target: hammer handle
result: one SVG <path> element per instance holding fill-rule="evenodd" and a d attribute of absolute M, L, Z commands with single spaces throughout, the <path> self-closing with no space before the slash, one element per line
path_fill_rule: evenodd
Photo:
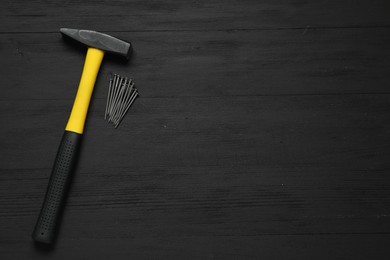
<path fill-rule="evenodd" d="M 37 223 L 33 232 L 32 236 L 35 241 L 46 243 L 52 243 L 54 240 L 56 231 L 56 227 L 59 220 L 64 202 L 66 198 L 66 194 L 71 180 L 73 170 L 76 163 L 77 155 L 82 139 L 82 134 L 66 131 L 63 136 L 55 159 L 45 197 Z"/>
<path fill-rule="evenodd" d="M 65 130 L 83 134 L 84 126 L 89 106 L 95 83 L 104 54 L 104 51 L 98 49 L 92 48 L 88 48 L 82 75 L 80 81 L 78 89 L 71 113 L 67 124 Z"/>
<path fill-rule="evenodd" d="M 66 126 L 64 134 L 56 156 L 45 197 L 37 223 L 32 234 L 33 240 L 45 243 L 52 243 L 55 238 L 56 228 L 59 222 L 63 204 L 65 200 L 68 187 L 71 181 L 72 174 L 76 161 L 78 151 L 81 141 L 90 101 L 100 66 L 104 55 L 104 51 L 93 48 L 89 48 L 87 53 L 83 71 L 75 100 L 73 106 L 70 117 Z"/>

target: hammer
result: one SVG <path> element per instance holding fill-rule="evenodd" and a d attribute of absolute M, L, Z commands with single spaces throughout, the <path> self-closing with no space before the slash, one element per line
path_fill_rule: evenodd
<path fill-rule="evenodd" d="M 57 227 L 72 175 L 76 163 L 77 155 L 81 142 L 90 101 L 101 63 L 105 53 L 108 52 L 124 56 L 128 59 L 131 53 L 131 44 L 108 35 L 96 31 L 61 28 L 59 32 L 69 37 L 88 46 L 85 62 L 77 93 L 70 116 L 68 121 L 55 159 L 45 197 L 32 237 L 34 241 L 51 244 L 54 241 Z"/>

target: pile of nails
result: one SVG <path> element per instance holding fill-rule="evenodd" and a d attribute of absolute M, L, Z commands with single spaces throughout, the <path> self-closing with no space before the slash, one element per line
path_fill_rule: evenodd
<path fill-rule="evenodd" d="M 131 106 L 138 95 L 138 92 L 134 85 L 133 80 L 126 77 L 123 77 L 116 74 L 112 74 L 110 78 L 107 101 L 106 105 L 106 109 L 104 118 L 116 128 L 118 127 L 122 120 L 125 115 Z"/>

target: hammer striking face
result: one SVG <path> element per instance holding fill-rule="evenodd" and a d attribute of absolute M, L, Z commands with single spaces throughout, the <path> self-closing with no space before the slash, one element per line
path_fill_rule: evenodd
<path fill-rule="evenodd" d="M 131 44 L 108 35 L 93 31 L 62 28 L 61 33 L 70 37 L 86 45 L 88 49 L 80 82 L 70 117 L 66 126 L 65 131 L 56 156 L 44 201 L 34 230 L 32 236 L 35 241 L 46 243 L 51 243 L 54 241 L 56 229 L 64 200 L 66 196 L 66 191 L 69 185 L 74 167 L 77 160 L 77 152 L 80 146 L 90 101 L 101 63 L 104 56 L 105 52 L 120 54 L 128 59 L 131 52 Z"/>

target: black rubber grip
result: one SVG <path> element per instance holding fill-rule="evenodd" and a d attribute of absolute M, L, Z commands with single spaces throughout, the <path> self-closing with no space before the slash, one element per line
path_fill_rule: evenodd
<path fill-rule="evenodd" d="M 62 208 L 72 176 L 72 172 L 75 166 L 79 147 L 81 143 L 82 135 L 74 132 L 65 131 L 61 141 L 53 167 L 51 175 L 42 208 L 32 235 L 34 241 L 46 243 L 51 243 L 54 241 L 58 223 Z"/>

